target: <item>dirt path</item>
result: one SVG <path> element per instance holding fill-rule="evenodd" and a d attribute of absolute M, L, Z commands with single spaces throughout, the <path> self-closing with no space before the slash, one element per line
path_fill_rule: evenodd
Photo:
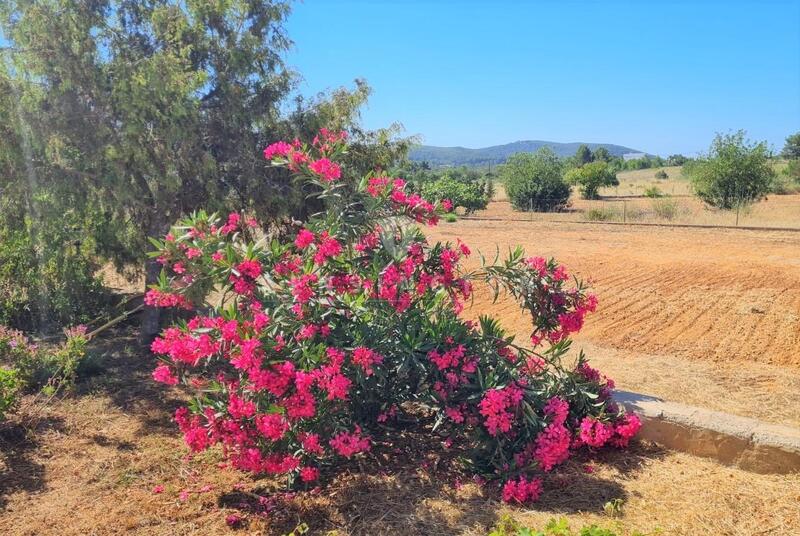
<path fill-rule="evenodd" d="M 795 396 L 800 386 L 800 235 L 793 233 L 698 229 L 656 228 L 534 222 L 461 221 L 428 230 L 431 239 L 452 240 L 459 237 L 474 249 L 493 257 L 497 245 L 502 250 L 520 243 L 530 255 L 554 256 L 580 277 L 591 281 L 600 305 L 577 339 L 620 386 L 679 401 L 800 426 L 800 403 Z M 508 329 L 524 338 L 529 332 L 529 321 L 509 299 L 492 304 L 488 291 L 478 289 L 472 309 L 473 314 L 489 312 L 501 318 Z M 470 266 L 477 266 L 477 256 L 473 256 Z"/>

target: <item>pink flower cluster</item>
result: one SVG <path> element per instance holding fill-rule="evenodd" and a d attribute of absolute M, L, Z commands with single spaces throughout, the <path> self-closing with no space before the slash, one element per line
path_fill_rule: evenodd
<path fill-rule="evenodd" d="M 484 424 L 490 435 L 495 436 L 502 432 L 503 433 L 509 432 L 515 419 L 515 411 L 523 396 L 522 390 L 513 384 L 501 389 L 488 390 L 479 404 L 480 413 L 485 419 Z"/>
<path fill-rule="evenodd" d="M 502 491 L 502 497 L 503 501 L 509 503 L 526 504 L 538 500 L 542 492 L 542 483 L 540 479 L 532 478 L 531 480 L 521 476 L 516 480 L 508 480 L 504 485 Z"/>
<path fill-rule="evenodd" d="M 180 383 L 198 392 L 196 405 L 176 411 L 175 419 L 192 453 L 219 445 L 232 467 L 259 473 L 291 474 L 298 483 L 318 480 L 321 466 L 337 456 L 350 458 L 371 449 L 370 432 L 408 408 L 403 402 L 425 400 L 436 406 L 438 422 L 448 433 L 447 446 L 456 441 L 494 455 L 476 466 L 493 466 L 501 477 L 516 476 L 503 487 L 503 499 L 520 504 L 538 499 L 542 482 L 526 472 L 550 472 L 580 446 L 626 445 L 641 425 L 635 416 L 623 414 L 609 397 L 614 384 L 581 360 L 576 369 L 566 369 L 551 354 L 516 345 L 490 318 L 473 321 L 461 317 L 464 301 L 471 297 L 473 281 L 484 278 L 512 292 L 533 316 L 535 344 L 559 341 L 583 326 L 584 316 L 595 309 L 597 300 L 579 285 L 568 289 L 568 272 L 554 261 L 511 254 L 508 261 L 479 275 L 464 272 L 458 264 L 472 252 L 463 242 L 430 245 L 420 231 L 395 225 L 404 218 L 434 224 L 446 203 L 435 206 L 413 193 L 403 180 L 377 174 L 353 185 L 335 160 L 344 150 L 345 134 L 322 130 L 310 145 L 280 141 L 266 148 L 264 157 L 312 180 L 323 204 L 335 198 L 336 209 L 309 220 L 290 241 L 276 240 L 264 245 L 246 228 L 256 220 L 235 213 L 223 218 L 202 213 L 183 220 L 158 246 L 164 277 L 145 299 L 152 305 L 183 307 L 216 291 L 225 302 L 218 308 L 167 328 L 150 347 L 162 359 L 153 372 L 153 380 L 169 386 Z"/>

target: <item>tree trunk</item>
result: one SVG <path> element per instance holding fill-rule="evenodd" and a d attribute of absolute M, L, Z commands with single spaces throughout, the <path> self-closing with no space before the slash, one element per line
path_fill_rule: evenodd
<path fill-rule="evenodd" d="M 149 346 L 160 330 L 161 309 L 157 307 L 153 307 L 145 305 L 141 317 L 140 330 L 140 334 L 139 338 L 142 345 Z M 148 229 L 148 237 L 161 239 L 168 230 L 169 226 L 165 211 L 156 209 L 152 220 Z M 156 284 L 158 281 L 162 266 L 155 258 L 148 258 L 145 262 L 145 294 L 150 286 Z"/>

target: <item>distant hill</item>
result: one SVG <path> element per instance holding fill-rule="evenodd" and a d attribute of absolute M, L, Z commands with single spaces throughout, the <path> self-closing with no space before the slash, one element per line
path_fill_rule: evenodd
<path fill-rule="evenodd" d="M 475 149 L 460 147 L 444 147 L 423 145 L 413 148 L 410 153 L 410 159 L 414 161 L 426 161 L 433 166 L 483 166 L 501 164 L 511 155 L 520 152 L 534 152 L 544 146 L 550 147 L 559 157 L 573 156 L 582 142 L 563 143 L 535 140 L 531 141 L 519 141 L 507 144 Z M 592 151 L 598 147 L 605 147 L 612 156 L 622 156 L 627 153 L 643 153 L 639 150 L 614 144 L 596 143 L 585 143 Z"/>

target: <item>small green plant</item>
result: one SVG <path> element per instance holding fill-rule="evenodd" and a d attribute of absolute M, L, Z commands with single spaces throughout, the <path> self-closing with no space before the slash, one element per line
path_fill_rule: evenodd
<path fill-rule="evenodd" d="M 0 423 L 4 420 L 7 413 L 11 412 L 17 404 L 21 384 L 16 371 L 12 369 L 0 368 Z"/>
<path fill-rule="evenodd" d="M 447 223 L 455 223 L 458 221 L 458 217 L 454 214 L 453 213 L 449 213 L 444 215 L 444 221 Z"/>
<path fill-rule="evenodd" d="M 598 526 L 594 524 L 583 526 L 577 533 L 571 529 L 566 518 L 550 519 L 543 529 L 537 530 L 524 526 L 512 518 L 508 515 L 504 515 L 492 529 L 487 536 L 618 536 L 619 533 L 615 530 Z M 631 536 L 645 536 L 638 532 L 633 532 Z M 622 499 L 615 499 L 615 501 L 622 503 Z"/>
<path fill-rule="evenodd" d="M 624 505 L 624 500 L 620 498 L 616 498 L 605 503 L 603 509 L 606 514 L 611 517 L 614 517 L 622 514 L 622 510 Z"/>
<path fill-rule="evenodd" d="M 85 326 L 78 326 L 64 330 L 66 341 L 59 347 L 54 349 L 40 346 L 32 342 L 20 331 L 0 326 L 0 363 L 14 371 L 21 388 L 31 390 L 42 388 L 47 392 L 52 392 L 58 388 L 71 388 L 74 384 L 78 370 L 85 360 L 87 340 Z"/>
<path fill-rule="evenodd" d="M 655 178 L 661 180 L 665 180 L 669 178 L 669 176 L 665 170 L 661 169 L 655 173 Z"/>
<path fill-rule="evenodd" d="M 668 198 L 653 199 L 653 210 L 657 218 L 671 221 L 677 218 L 679 211 L 679 207 L 676 200 Z"/>
<path fill-rule="evenodd" d="M 644 194 L 646 197 L 653 198 L 659 198 L 664 196 L 663 192 L 656 186 L 652 186 L 645 189 Z"/>
<path fill-rule="evenodd" d="M 616 209 L 609 207 L 595 207 L 586 211 L 585 214 L 586 219 L 590 221 L 611 221 L 620 219 L 619 213 Z"/>

